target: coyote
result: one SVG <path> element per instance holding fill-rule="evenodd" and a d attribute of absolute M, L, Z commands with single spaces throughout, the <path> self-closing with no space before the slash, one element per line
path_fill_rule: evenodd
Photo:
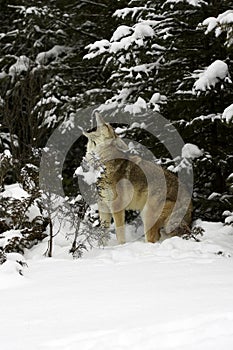
<path fill-rule="evenodd" d="M 98 114 L 96 114 L 97 127 L 96 131 L 88 132 L 83 133 L 88 139 L 86 157 L 86 161 L 93 165 L 101 165 L 103 170 L 97 182 L 97 186 L 99 198 L 98 207 L 101 224 L 104 228 L 109 228 L 112 217 L 114 221 L 118 243 L 122 244 L 125 243 L 125 210 L 134 210 L 140 212 L 144 226 L 145 241 L 154 243 L 160 239 L 162 233 L 169 237 L 176 235 L 182 235 L 190 231 L 189 226 L 191 222 L 192 206 L 188 192 L 183 185 L 179 184 L 177 177 L 172 173 L 164 169 L 160 166 L 130 153 L 127 145 L 115 132 L 111 125 L 105 122 L 103 118 Z M 185 199 L 187 204 L 185 209 L 183 205 Z"/>

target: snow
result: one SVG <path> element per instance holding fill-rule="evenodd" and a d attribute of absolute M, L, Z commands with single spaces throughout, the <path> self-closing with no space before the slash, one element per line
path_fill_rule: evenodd
<path fill-rule="evenodd" d="M 21 230 L 17 230 L 13 229 L 11 230 L 5 231 L 4 234 L 3 239 L 0 235 L 0 247 L 5 247 L 11 238 L 12 239 L 14 237 L 20 237 L 18 238 L 22 237 L 22 235 L 20 231 Z"/>
<path fill-rule="evenodd" d="M 16 183 L 14 184 L 5 186 L 5 189 L 2 193 L 1 191 L 0 197 L 7 198 L 5 197 L 10 197 L 16 199 L 28 198 L 29 196 L 27 192 L 23 190 L 23 188 L 18 184 L 20 183 Z"/>
<path fill-rule="evenodd" d="M 48 50 L 49 51 L 39 53 L 36 58 L 36 63 L 39 64 L 46 64 L 51 60 L 57 59 L 60 55 L 67 53 L 70 49 L 71 48 L 67 48 L 69 47 L 59 45 L 55 45 L 52 49 Z"/>
<path fill-rule="evenodd" d="M 219 25 L 229 24 L 233 23 L 233 10 L 228 10 L 218 16 L 217 18 L 213 17 L 209 17 L 205 19 L 202 23 L 203 26 L 207 26 L 207 28 L 205 34 L 207 34 L 217 27 Z"/>
<path fill-rule="evenodd" d="M 120 26 L 119 26 L 113 34 L 111 40 L 110 38 L 110 42 L 117 41 L 118 41 L 124 37 L 131 35 L 133 31 L 131 27 L 123 25 L 122 25 Z"/>
<path fill-rule="evenodd" d="M 228 65 L 224 62 L 220 60 L 219 60 L 214 61 L 214 62 L 198 75 L 199 76 L 198 80 L 194 83 L 194 90 L 197 91 L 205 91 L 215 86 L 218 82 L 222 80 L 226 80 L 230 81 L 229 74 Z"/>
<path fill-rule="evenodd" d="M 217 19 L 217 21 L 221 24 L 229 24 L 233 23 L 233 10 L 228 10 L 218 16 Z"/>
<path fill-rule="evenodd" d="M 142 78 L 142 74 L 144 74 L 148 76 L 150 71 L 151 71 L 156 67 L 156 63 L 151 63 L 147 64 L 139 64 L 141 65 L 132 66 L 128 68 L 122 68 L 120 72 L 124 72 L 129 74 L 125 75 L 125 78 L 129 78 L 132 79 L 132 78 L 137 72 L 136 80 L 137 78 L 141 79 Z M 112 78 L 116 78 L 120 77 L 120 76 L 118 72 L 114 74 L 113 73 Z"/>
<path fill-rule="evenodd" d="M 118 94 L 109 99 L 103 104 L 102 104 L 98 107 L 98 111 L 101 113 L 116 111 L 119 108 L 124 108 L 127 100 L 130 94 L 131 94 L 136 90 L 133 88 L 124 88 L 120 90 Z"/>
<path fill-rule="evenodd" d="M 5 161 L 3 160 L 7 160 L 9 163 L 12 159 L 12 155 L 9 149 L 5 149 L 1 154 L 0 152 L 0 161 L 3 162 Z M 4 137 L 5 136 L 4 133 L 0 133 L 0 137 Z"/>
<path fill-rule="evenodd" d="M 100 171 L 95 169 L 91 166 L 90 165 L 90 169 L 88 171 L 84 171 L 82 167 L 83 166 L 79 166 L 76 170 L 74 174 L 76 176 L 83 176 L 83 180 L 89 185 L 95 184 L 100 176 Z"/>
<path fill-rule="evenodd" d="M 30 6 L 28 7 L 20 5 L 10 5 L 8 6 L 19 10 L 19 13 L 25 15 L 23 16 L 31 15 L 35 15 L 39 16 L 44 15 L 48 12 L 48 7 L 46 6 L 40 7 Z"/>
<path fill-rule="evenodd" d="M 217 37 L 222 34 L 222 32 L 226 31 L 226 40 L 225 44 L 229 47 L 233 44 L 232 33 L 233 14 L 233 10 L 228 10 L 224 12 L 220 14 L 219 14 L 217 18 L 213 17 L 206 18 L 203 22 L 199 24 L 199 28 L 201 26 L 207 27 L 205 34 L 207 34 L 214 30 L 215 32 L 215 36 Z"/>
<path fill-rule="evenodd" d="M 227 217 L 225 219 L 225 223 L 228 224 L 233 224 L 233 212 L 228 211 L 224 211 L 223 214 L 223 216 Z"/>
<path fill-rule="evenodd" d="M 117 53 L 119 51 L 125 49 L 123 50 L 128 50 L 132 42 L 131 39 L 131 37 L 126 37 L 122 38 L 119 42 L 117 41 L 118 42 L 113 42 L 111 45 L 109 52 L 112 53 Z"/>
<path fill-rule="evenodd" d="M 3 198 L 20 199 L 24 199 L 29 198 L 29 194 L 23 189 L 19 183 L 17 183 L 10 185 L 6 185 L 4 191 L 0 193 L 0 199 Z M 29 207 L 26 213 L 30 220 L 32 220 L 36 217 L 41 215 L 39 208 L 35 205 L 36 206 L 33 205 Z M 11 231 L 7 231 L 7 235 L 5 236 L 10 239 L 12 237 L 11 234 L 12 233 Z M 17 232 L 17 230 L 14 230 L 14 232 Z M 4 236 L 6 233 L 6 232 L 4 232 Z M 1 238 L 0 241 L 1 242 Z"/>
<path fill-rule="evenodd" d="M 74 261 L 69 253 L 73 236 L 68 234 L 68 225 L 63 225 L 61 231 L 54 239 L 53 258 L 46 258 L 44 254 L 47 248 L 48 238 L 25 252 L 25 256 L 15 253 L 7 253 L 7 261 L 0 266 L 0 291 L 1 321 L 0 344 L 4 350 L 60 350 L 107 350 L 111 349 L 124 350 L 187 350 L 217 350 L 221 347 L 225 350 L 232 349 L 233 343 L 233 227 L 231 222 L 232 212 L 225 212 L 229 225 L 198 220 L 193 224 L 204 228 L 204 235 L 198 237 L 199 241 L 182 239 L 177 237 L 161 241 L 155 244 L 145 243 L 142 237 L 142 226 L 137 229 L 131 224 L 126 227 L 126 244 L 119 246 L 114 233 L 106 247 L 95 247 L 91 250 L 84 252 L 83 258 Z M 16 198 L 25 197 L 25 192 L 16 184 L 7 186 L 6 191 Z M 9 230 L 1 240 L 1 246 L 7 239 L 21 233 L 16 230 Z M 197 151 L 194 145 L 188 145 L 187 150 L 192 155 Z"/>
<path fill-rule="evenodd" d="M 11 66 L 10 66 L 9 70 L 9 74 L 12 78 L 12 82 L 13 81 L 15 76 L 20 74 L 23 72 L 27 72 L 30 68 L 31 62 L 29 58 L 27 56 L 23 55 L 18 57 L 15 63 Z"/>
<path fill-rule="evenodd" d="M 61 103 L 61 101 L 57 99 L 53 94 L 52 96 L 50 96 L 46 98 L 44 98 L 44 97 L 40 99 L 40 100 L 37 104 L 36 106 L 39 107 L 43 106 L 41 105 L 51 104 L 49 103 L 57 104 Z"/>
<path fill-rule="evenodd" d="M 194 159 L 202 156 L 203 155 L 203 151 L 198 148 L 199 147 L 195 145 L 190 143 L 187 143 L 183 146 L 182 151 L 182 157 L 185 158 L 189 158 Z"/>
<path fill-rule="evenodd" d="M 127 104 L 124 109 L 126 113 L 127 112 L 128 112 L 133 115 L 138 114 L 146 110 L 147 110 L 147 105 L 145 100 L 139 96 L 137 100 L 134 104 Z"/>
<path fill-rule="evenodd" d="M 167 99 L 165 95 L 161 95 L 161 94 L 157 92 L 153 94 L 149 102 L 149 105 L 150 103 L 153 107 L 153 110 L 159 112 L 160 110 L 160 104 L 166 103 Z"/>
<path fill-rule="evenodd" d="M 38 8 L 33 6 L 33 7 L 24 8 L 26 9 L 23 11 L 25 15 L 32 14 L 40 15 L 40 12 Z"/>
<path fill-rule="evenodd" d="M 153 29 L 150 25 L 145 22 L 147 21 L 143 21 L 138 23 L 133 26 L 134 30 L 134 35 L 136 39 L 142 39 L 148 37 L 152 37 L 156 34 L 155 33 Z"/>
<path fill-rule="evenodd" d="M 230 214 L 232 215 L 230 215 L 225 219 L 225 223 L 228 224 L 233 224 L 233 213 Z"/>
<path fill-rule="evenodd" d="M 166 0 L 165 4 L 166 3 L 171 4 L 175 3 L 184 2 L 188 3 L 188 4 L 193 6 L 195 7 L 199 7 L 203 5 L 203 4 L 207 5 L 207 2 L 202 0 Z"/>
<path fill-rule="evenodd" d="M 91 59 L 99 55 L 109 51 L 109 49 L 110 45 L 111 45 L 109 41 L 105 39 L 97 41 L 95 43 L 87 45 L 85 48 L 90 51 L 90 52 L 83 57 L 85 59 Z"/>
<path fill-rule="evenodd" d="M 233 118 L 233 104 L 231 104 L 231 105 L 227 107 L 224 111 L 222 115 L 222 119 L 226 121 L 228 124 Z"/>
<path fill-rule="evenodd" d="M 154 44 L 152 44 L 151 47 L 152 49 L 160 51 L 164 51 L 167 49 L 163 46 L 159 45 L 156 43 Z"/>
<path fill-rule="evenodd" d="M 152 29 L 152 24 L 148 21 L 142 21 L 137 23 L 131 27 L 125 25 L 119 26 L 113 34 L 110 42 L 107 40 L 101 40 L 87 46 L 86 45 L 86 49 L 90 52 L 84 56 L 84 59 L 91 59 L 104 53 L 108 52 L 113 53 L 117 53 L 121 50 L 128 50 L 131 45 L 135 44 L 138 46 L 142 46 L 146 38 L 153 37 L 155 34 L 153 27 Z"/>
<path fill-rule="evenodd" d="M 4 79 L 7 75 L 8 74 L 4 71 L 3 71 L 1 72 L 0 73 L 0 79 Z M 1 105 L 4 101 L 1 97 Z"/>
<path fill-rule="evenodd" d="M 0 285 L 0 290 L 3 289 L 7 289 L 8 286 L 9 288 L 9 283 L 13 284 L 13 286 L 16 281 L 17 285 L 20 280 L 17 278 L 15 278 L 16 273 L 18 274 L 22 274 L 23 267 L 22 264 L 26 264 L 26 262 L 24 258 L 21 254 L 17 253 L 8 253 L 7 255 L 6 253 L 7 259 L 7 261 L 3 264 L 1 265 L 0 270 L 0 275 L 1 277 L 1 272 L 4 277 L 5 280 L 5 277 L 7 281 L 6 285 L 5 283 Z"/>
<path fill-rule="evenodd" d="M 120 27 L 120 31 L 118 31 L 119 28 L 115 31 L 111 39 L 112 43 L 109 51 L 115 53 L 123 49 L 128 50 L 130 46 L 134 43 L 138 45 L 138 46 L 142 46 L 144 42 L 143 40 L 148 37 L 152 37 L 156 34 L 155 33 L 152 27 L 144 21 L 134 25 L 132 28 L 126 26 L 122 26 Z M 121 41 L 118 41 L 120 38 L 121 37 Z M 115 41 L 114 38 L 118 38 Z M 130 31 L 131 28 L 131 33 Z"/>
<path fill-rule="evenodd" d="M 156 92 L 158 93 L 154 93 L 151 98 L 150 101 L 150 103 L 155 104 L 156 104 L 160 101 L 161 97 L 160 93 Z"/>
<path fill-rule="evenodd" d="M 209 223 L 200 221 L 196 223 L 202 226 L 206 231 L 200 242 L 182 240 L 177 237 L 154 244 L 145 243 L 141 241 L 129 242 L 124 245 L 117 245 L 114 237 L 106 248 L 96 248 L 86 253 L 82 259 L 73 260 L 67 256 L 68 242 L 56 246 L 55 251 L 60 247 L 59 254 L 53 258 L 44 258 L 41 253 L 45 250 L 45 243 L 41 243 L 25 254 L 28 267 L 24 267 L 24 276 L 20 276 L 16 270 L 10 267 L 11 262 L 0 265 L 0 275 L 1 325 L 0 342 L 3 350 L 54 350 L 107 350 L 111 349 L 124 350 L 167 350 L 206 350 L 233 349 L 233 278 L 232 274 L 233 264 L 233 226 L 225 226 L 221 223 Z M 128 240 L 133 238 L 132 230 L 128 229 Z"/>
<path fill-rule="evenodd" d="M 131 15 L 132 18 L 139 13 L 146 10 L 148 11 L 149 9 L 145 7 L 127 7 L 125 8 L 116 10 L 113 15 L 113 17 L 116 17 L 124 19 L 129 15 Z"/>
<path fill-rule="evenodd" d="M 205 32 L 205 34 L 207 34 L 214 29 L 217 25 L 217 23 L 218 23 L 216 18 L 214 17 L 210 17 L 206 19 L 202 22 L 202 24 L 203 26 L 207 26 L 207 28 Z"/>

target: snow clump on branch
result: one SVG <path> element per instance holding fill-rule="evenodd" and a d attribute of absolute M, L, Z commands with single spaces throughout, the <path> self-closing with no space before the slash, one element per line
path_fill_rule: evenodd
<path fill-rule="evenodd" d="M 231 104 L 231 105 L 227 107 L 224 111 L 222 115 L 222 119 L 226 121 L 228 123 L 232 120 L 233 122 L 233 104 Z"/>
<path fill-rule="evenodd" d="M 196 75 L 194 71 L 193 77 L 198 79 L 194 84 L 194 91 L 204 91 L 209 90 L 216 85 L 219 81 L 231 82 L 228 67 L 228 65 L 224 62 L 220 60 L 216 60 L 209 66 L 203 71 L 199 72 L 198 71 Z"/>

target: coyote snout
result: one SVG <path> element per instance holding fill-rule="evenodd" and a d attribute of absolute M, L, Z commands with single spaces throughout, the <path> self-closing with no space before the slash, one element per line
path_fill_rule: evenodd
<path fill-rule="evenodd" d="M 145 239 L 149 242 L 155 242 L 159 240 L 161 235 L 162 229 L 168 236 L 181 235 L 189 230 L 189 226 L 191 222 L 192 205 L 189 199 L 189 194 L 183 185 L 179 183 L 177 177 L 172 173 L 155 164 L 140 157 L 131 155 L 125 142 L 117 135 L 112 127 L 107 123 L 103 119 L 100 115 L 96 115 L 97 127 L 96 131 L 84 134 L 88 139 L 86 158 L 93 166 L 97 159 L 104 169 L 97 183 L 99 198 L 98 206 L 101 223 L 103 227 L 109 228 L 112 216 L 115 224 L 117 239 L 119 243 L 125 243 L 125 210 L 135 210 L 140 211 L 144 227 Z M 183 202 L 189 203 L 188 209 L 184 207 Z"/>

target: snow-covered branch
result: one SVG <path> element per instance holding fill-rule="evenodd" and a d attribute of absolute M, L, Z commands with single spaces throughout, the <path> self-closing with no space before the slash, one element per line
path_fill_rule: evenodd
<path fill-rule="evenodd" d="M 226 63 L 220 60 L 216 60 L 209 66 L 204 70 L 193 74 L 193 78 L 198 78 L 194 84 L 193 89 L 194 87 L 194 91 L 206 91 L 216 86 L 217 83 L 221 82 L 225 82 L 232 83 L 230 77 L 228 66 Z"/>

